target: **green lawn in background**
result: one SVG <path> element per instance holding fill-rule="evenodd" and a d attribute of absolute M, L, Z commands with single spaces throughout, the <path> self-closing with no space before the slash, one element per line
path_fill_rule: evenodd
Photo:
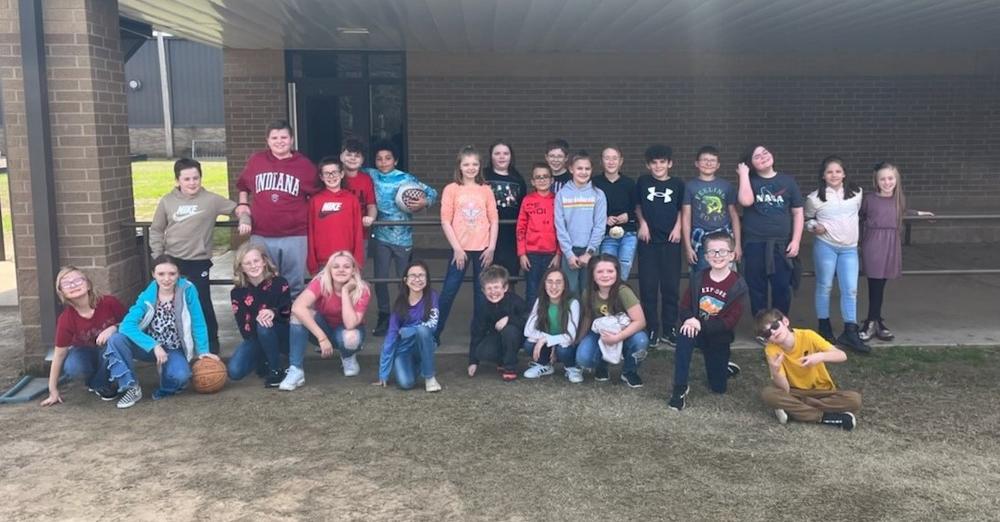
<path fill-rule="evenodd" d="M 174 187 L 173 160 L 152 160 L 132 162 L 133 191 L 135 204 L 135 220 L 140 221 L 150 221 L 160 198 Z M 202 161 L 204 188 L 228 197 L 228 187 L 227 166 L 225 161 Z M 13 239 L 9 192 L 8 175 L 4 172 L 0 177 L 0 205 L 2 209 L 3 234 L 9 260 L 13 258 Z M 214 241 L 217 250 L 224 249 L 229 245 L 230 229 L 221 228 L 216 231 Z M 223 217 L 223 221 L 228 219 Z"/>

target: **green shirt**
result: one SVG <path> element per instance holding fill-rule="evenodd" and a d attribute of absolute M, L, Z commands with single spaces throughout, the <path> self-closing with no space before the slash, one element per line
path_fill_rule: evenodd
<path fill-rule="evenodd" d="M 618 294 L 618 299 L 624 311 L 626 311 L 635 305 L 639 304 L 639 300 L 633 291 L 627 286 L 621 285 Z M 608 300 L 602 298 L 595 293 L 595 299 L 592 310 L 594 317 L 605 316 L 611 315 Z"/>

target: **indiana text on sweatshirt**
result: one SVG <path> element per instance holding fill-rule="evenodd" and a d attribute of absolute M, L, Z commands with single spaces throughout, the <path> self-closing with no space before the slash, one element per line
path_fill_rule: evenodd
<path fill-rule="evenodd" d="M 237 190 L 250 194 L 250 201 L 254 234 L 266 237 L 304 236 L 307 232 L 308 211 L 307 198 L 320 190 L 319 180 L 316 168 L 308 158 L 297 152 L 293 152 L 291 158 L 277 159 L 268 149 L 251 155 L 237 182 Z"/>

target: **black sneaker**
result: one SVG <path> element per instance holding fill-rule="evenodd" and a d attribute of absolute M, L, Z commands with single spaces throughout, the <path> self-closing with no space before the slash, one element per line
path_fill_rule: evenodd
<path fill-rule="evenodd" d="M 828 425 L 841 427 L 845 431 L 852 431 L 857 424 L 856 417 L 851 412 L 837 413 L 829 413 L 824 413 L 822 418 L 821 423 Z"/>
<path fill-rule="evenodd" d="M 656 348 L 659 343 L 659 338 L 656 330 L 651 330 L 648 332 L 649 342 L 648 348 Z"/>
<path fill-rule="evenodd" d="M 98 389 L 88 388 L 89 391 L 95 394 L 103 401 L 109 401 L 117 399 L 119 395 L 116 389 L 111 387 L 103 387 Z"/>
<path fill-rule="evenodd" d="M 285 372 L 277 370 L 272 370 L 265 378 L 265 382 L 264 384 L 265 388 L 277 388 L 283 380 L 285 376 Z"/>
<path fill-rule="evenodd" d="M 672 347 L 676 347 L 677 338 L 676 335 L 676 329 L 672 328 L 667 331 L 660 337 L 659 341 L 668 345 Z"/>
<path fill-rule="evenodd" d="M 377 337 L 384 337 L 386 334 L 388 329 L 389 319 L 390 318 L 389 314 L 385 314 L 379 313 L 378 320 L 375 328 L 373 329 L 372 334 Z"/>
<path fill-rule="evenodd" d="M 598 366 L 594 371 L 594 376 L 596 381 L 603 382 L 609 380 L 609 372 L 607 366 Z"/>
<path fill-rule="evenodd" d="M 668 407 L 676 411 L 682 411 L 686 405 L 686 397 L 690 390 L 689 386 L 675 386 L 673 393 L 668 402 Z"/>
<path fill-rule="evenodd" d="M 730 361 L 727 364 L 727 368 L 728 378 L 733 378 L 737 376 L 741 371 L 741 367 L 734 362 Z"/>
<path fill-rule="evenodd" d="M 625 384 L 631 388 L 640 388 L 644 385 L 639 375 L 635 372 L 630 372 L 621 374 L 621 379 Z"/>
<path fill-rule="evenodd" d="M 875 335 L 879 340 L 884 341 L 890 341 L 894 339 L 894 334 L 886 325 L 884 319 L 880 318 L 877 322 L 876 334 Z"/>

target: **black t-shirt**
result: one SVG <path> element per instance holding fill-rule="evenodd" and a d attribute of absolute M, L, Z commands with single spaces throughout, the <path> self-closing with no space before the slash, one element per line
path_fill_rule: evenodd
<path fill-rule="evenodd" d="M 517 219 L 522 201 L 527 192 L 527 186 L 522 176 L 511 167 L 507 175 L 500 175 L 491 169 L 487 170 L 485 177 L 495 198 L 499 219 Z M 508 225 L 512 227 L 516 225 Z"/>
<path fill-rule="evenodd" d="M 788 241 L 791 237 L 792 227 L 791 208 L 802 208 L 804 202 L 797 184 L 792 176 L 782 173 L 777 173 L 774 177 L 766 179 L 754 174 L 749 177 L 755 203 L 749 207 L 744 207 L 742 225 L 743 242 L 758 242 L 772 239 Z"/>
<path fill-rule="evenodd" d="M 678 219 L 684 195 L 685 184 L 680 178 L 672 177 L 665 180 L 658 180 L 649 174 L 641 176 L 636 182 L 635 196 L 642 211 L 643 216 L 649 226 L 651 238 L 650 243 L 666 243 L 670 233 Z"/>
<path fill-rule="evenodd" d="M 572 182 L 572 175 L 568 169 L 561 174 L 553 176 L 553 181 L 552 192 L 556 193 L 566 184 Z"/>
<path fill-rule="evenodd" d="M 593 178 L 593 185 L 604 192 L 607 202 L 607 216 L 616 216 L 624 213 L 628 213 L 628 222 L 620 225 L 627 232 L 634 232 L 637 228 L 635 212 L 636 201 L 635 183 L 632 179 L 620 174 L 615 182 L 609 181 L 603 173 Z"/>

